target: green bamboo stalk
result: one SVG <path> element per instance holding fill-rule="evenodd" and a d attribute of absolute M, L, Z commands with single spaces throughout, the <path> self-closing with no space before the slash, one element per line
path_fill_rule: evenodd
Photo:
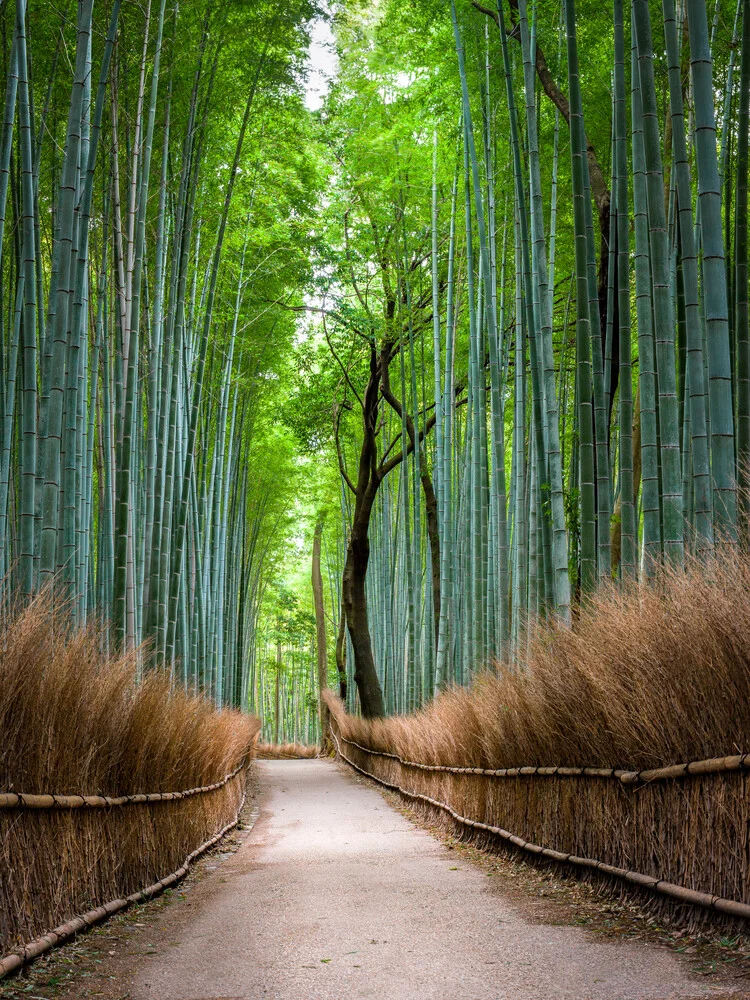
<path fill-rule="evenodd" d="M 562 458 L 559 431 L 560 420 L 555 383 L 555 370 L 552 333 L 552 307 L 545 241 L 538 134 L 534 93 L 535 68 L 532 61 L 525 0 L 519 0 L 519 13 L 526 86 L 526 112 L 529 155 L 531 203 L 532 255 L 537 282 L 537 294 L 540 305 L 541 319 L 539 332 L 540 352 L 542 361 L 546 410 L 546 462 L 549 479 L 549 499 L 551 504 L 555 607 L 563 622 L 570 623 L 570 587 L 567 558 L 567 537 L 562 480 Z M 546 489 L 542 488 L 542 505 L 539 512 L 540 520 L 545 518 Z"/>
<path fill-rule="evenodd" d="M 6 383 L 5 387 L 3 427 L 2 457 L 0 469 L 0 572 L 7 587 L 11 556 L 11 540 L 9 528 L 9 497 L 12 449 L 15 426 L 14 417 L 16 406 L 16 391 L 18 375 L 18 360 L 21 331 L 21 321 L 24 299 L 24 277 L 20 275 L 17 283 L 16 298 L 5 378 Z"/>
<path fill-rule="evenodd" d="M 632 392 L 630 247 L 628 201 L 628 171 L 626 137 L 627 133 L 624 60 L 623 0 L 614 0 L 613 9 L 614 35 L 614 158 L 616 177 L 616 255 L 618 330 L 619 340 L 619 426 L 621 541 L 621 573 L 623 580 L 637 576 L 637 529 L 633 469 L 633 405 Z"/>
<path fill-rule="evenodd" d="M 536 440 L 537 482 L 543 485 L 548 483 L 546 455 L 547 449 L 546 408 L 541 352 L 538 346 L 538 335 L 534 312 L 535 295 L 532 280 L 532 266 L 529 242 L 529 228 L 525 197 L 516 106 L 502 4 L 498 4 L 498 20 L 505 73 L 507 99 L 510 118 L 514 176 L 517 210 L 521 213 L 519 218 L 523 274 L 525 320 L 529 335 L 529 349 L 532 385 L 532 430 Z M 543 515 L 542 520 L 545 591 L 549 595 L 553 591 L 552 526 L 548 517 Z M 556 582 L 564 587 L 561 575 L 557 573 Z M 563 605 L 560 610 L 562 618 L 567 618 Z"/>
<path fill-rule="evenodd" d="M 10 176 L 15 113 L 18 85 L 18 36 L 14 25 L 13 38 L 6 81 L 3 111 L 2 132 L 0 143 L 0 260 L 2 260 L 2 252 L 7 206 L 7 195 Z M 0 323 L 2 320 L 2 299 L 0 299 Z"/>
<path fill-rule="evenodd" d="M 688 390 L 692 472 L 691 488 L 693 492 L 697 547 L 700 552 L 713 543 L 713 529 L 711 511 L 711 485 L 703 378 L 703 358 L 697 254 L 694 239 L 694 225 L 692 207 L 692 184 L 685 129 L 680 58 L 677 25 L 673 0 L 663 0 L 663 9 L 669 77 L 670 101 L 674 155 L 674 171 L 677 188 L 681 267 L 684 302 L 687 380 Z"/>
<path fill-rule="evenodd" d="M 650 16 L 647 0 L 634 0 L 633 8 L 637 50 L 644 137 L 644 146 L 656 352 L 661 479 L 661 498 L 664 557 L 678 565 L 684 560 L 684 529 L 675 360 L 675 324 L 669 272 L 669 250 L 656 95 L 654 79 Z"/>
<path fill-rule="evenodd" d="M 130 212 L 135 230 L 130 240 L 132 264 L 129 268 L 129 342 L 122 443 L 117 480 L 117 499 L 115 529 L 115 558 L 113 618 L 117 644 L 128 649 L 136 643 L 136 632 L 129 623 L 129 615 L 133 613 L 135 605 L 128 567 L 129 552 L 132 548 L 133 514 L 131 507 L 131 494 L 133 486 L 133 440 L 136 428 L 136 398 L 139 376 L 139 355 L 141 308 L 141 294 L 150 172 L 159 78 L 166 0 L 162 0 L 159 12 L 146 134 L 142 156 L 142 170 L 139 190 L 136 197 L 134 162 L 131 199 L 133 207 L 137 199 L 137 213 Z M 138 154 L 143 78 L 142 71 L 134 155 Z M 141 65 L 145 68 L 145 46 L 148 40 L 150 6 L 149 2 L 144 35 L 144 58 Z"/>
<path fill-rule="evenodd" d="M 597 545 L 596 540 L 594 434 L 591 379 L 591 317 L 588 300 L 589 296 L 586 212 L 585 207 L 586 196 L 585 163 L 587 153 L 580 86 L 576 25 L 575 0 L 565 0 L 570 108 L 571 161 L 574 219 L 576 274 L 576 388 L 578 403 L 578 421 L 580 470 L 581 589 L 585 594 L 594 588 L 597 577 Z"/>
<path fill-rule="evenodd" d="M 737 471 L 742 509 L 746 514 L 748 509 L 748 488 L 750 484 L 750 305 L 748 297 L 748 170 L 750 163 L 748 135 L 750 131 L 750 0 L 741 0 L 742 14 L 742 41 L 740 71 L 739 104 L 737 123 L 737 144 L 735 210 L 735 316 L 737 348 Z"/>
<path fill-rule="evenodd" d="M 83 412 L 85 403 L 83 388 L 86 372 L 82 359 L 87 343 L 88 302 L 87 297 L 90 222 L 95 170 L 110 63 L 115 41 L 120 4 L 118 0 L 113 6 L 103 55 L 91 132 L 85 143 L 81 141 L 81 157 L 86 166 L 76 209 L 77 240 L 75 250 L 73 299 L 69 304 L 66 390 L 65 390 L 63 504 L 62 544 L 64 575 L 71 596 L 78 602 L 80 617 L 83 592 L 80 576 L 82 568 L 76 561 L 83 551 L 80 542 L 80 482 L 82 478 L 82 454 L 78 452 L 82 441 Z M 83 95 L 83 107 L 90 103 L 87 82 Z"/>
<path fill-rule="evenodd" d="M 527 547 L 528 541 L 527 524 L 526 475 L 526 353 L 523 321 L 521 243 L 519 217 L 516 211 L 515 231 L 516 237 L 516 306 L 514 380 L 515 384 L 513 432 L 513 496 L 510 501 L 513 514 L 512 552 L 513 578 L 513 595 L 511 637 L 511 651 L 517 655 L 522 626 L 527 590 Z"/>
<path fill-rule="evenodd" d="M 446 303 L 445 344 L 445 380 L 441 408 L 445 420 L 442 439 L 442 452 L 441 463 L 443 472 L 442 508 L 443 514 L 441 543 L 441 602 L 435 672 L 435 692 L 445 685 L 448 679 L 448 650 L 453 614 L 453 562 L 454 542 L 452 457 L 453 437 L 453 383 L 454 309 L 456 222 L 458 176 L 456 171 L 453 178 L 449 238 Z"/>
<path fill-rule="evenodd" d="M 20 592 L 29 598 L 35 589 L 34 570 L 34 529 L 37 445 L 37 311 L 36 288 L 36 254 L 34 220 L 35 199 L 34 194 L 31 119 L 29 100 L 28 62 L 26 42 L 26 0 L 16 0 L 16 18 L 19 124 L 19 142 L 21 151 L 22 215 L 22 251 L 24 286 L 24 305 L 22 319 L 22 360 L 21 431 L 20 547 L 18 568 Z"/>
<path fill-rule="evenodd" d="M 50 300 L 54 299 L 54 314 L 50 317 L 51 353 L 49 361 L 50 380 L 46 412 L 43 501 L 42 512 L 40 577 L 42 583 L 50 581 L 58 569 L 58 547 L 61 524 L 58 511 L 61 476 L 63 413 L 68 337 L 75 289 L 73 268 L 76 194 L 78 183 L 84 95 L 87 83 L 87 65 L 89 41 L 92 28 L 93 0 L 83 0 L 79 7 L 76 47 L 75 73 L 69 108 L 65 156 L 61 176 L 58 205 L 58 261 L 54 287 L 50 289 Z"/>
<path fill-rule="evenodd" d="M 438 226 L 439 220 L 437 171 L 438 163 L 438 137 L 436 129 L 433 135 L 433 148 L 431 202 L 431 280 L 433 323 L 433 388 L 435 411 L 435 445 L 434 476 L 438 505 L 438 527 L 441 538 L 445 545 L 445 513 L 444 509 L 445 495 L 443 460 L 443 392 L 441 366 L 441 340 L 440 291 L 438 269 Z M 440 609 L 438 609 L 438 632 L 435 645 L 439 645 L 440 619 Z M 437 687 L 441 682 L 441 678 L 436 680 Z M 441 557 L 441 578 L 443 561 Z M 444 668 L 441 664 L 441 675 Z"/>
<path fill-rule="evenodd" d="M 146 497 L 145 550 L 148 567 L 148 578 L 144 591 L 144 635 L 153 637 L 155 611 L 157 607 L 159 551 L 161 536 L 161 504 L 157 499 L 157 486 L 162 497 L 164 461 L 157 454 L 159 443 L 164 440 L 167 407 L 164 398 L 170 380 L 171 362 L 171 342 L 168 338 L 165 311 L 166 284 L 167 200 L 167 173 L 171 119 L 172 77 L 170 73 L 163 131 L 162 156 L 155 248 L 154 298 L 151 322 L 148 411 L 149 415 L 146 463 Z"/>
<path fill-rule="evenodd" d="M 734 460 L 734 430 L 726 274 L 721 213 L 721 186 L 718 169 L 712 64 L 705 5 L 697 0 L 686 0 L 691 58 L 691 75 L 694 99 L 696 163 L 703 257 L 703 283 L 708 349 L 709 401 L 711 417 L 710 438 L 711 465 L 713 480 L 713 514 L 715 531 L 732 539 L 737 533 L 736 478 Z"/>
<path fill-rule="evenodd" d="M 631 95 L 635 258 L 636 312 L 638 333 L 639 389 L 641 432 L 643 551 L 645 572 L 650 575 L 662 555 L 657 432 L 657 401 L 654 350 L 653 319 L 647 208 L 646 177 L 640 89 L 635 33 L 633 28 L 631 54 Z"/>

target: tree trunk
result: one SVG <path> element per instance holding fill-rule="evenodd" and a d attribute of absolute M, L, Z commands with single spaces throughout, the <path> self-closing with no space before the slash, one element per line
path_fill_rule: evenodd
<path fill-rule="evenodd" d="M 275 710 L 274 729 L 274 743 L 278 745 L 279 739 L 280 701 L 280 678 L 282 659 L 282 651 L 280 633 L 277 639 L 276 661 L 275 682 L 275 693 L 274 706 Z M 280 622 L 276 624 L 280 630 Z"/>
<path fill-rule="evenodd" d="M 338 673 L 339 695 L 342 701 L 346 705 L 347 693 L 346 652 L 346 615 L 342 599 L 340 618 L 336 644 L 336 664 Z"/>
<path fill-rule="evenodd" d="M 329 726 L 329 711 L 322 697 L 323 693 L 328 687 L 328 661 L 322 574 L 320 565 L 321 543 L 324 520 L 323 514 L 319 514 L 314 533 L 312 560 L 312 585 L 316 626 L 317 672 L 319 695 L 320 731 L 320 739 L 321 747 L 325 748 L 329 742 L 328 730 Z"/>
<path fill-rule="evenodd" d="M 438 520 L 438 505 L 432 481 L 425 462 L 422 467 L 421 474 L 421 480 L 425 502 L 427 529 L 429 539 L 431 558 L 431 581 L 433 601 L 433 613 L 435 640 L 435 648 L 437 649 L 439 634 L 441 595 L 441 575 L 440 542 Z"/>
<path fill-rule="evenodd" d="M 364 505 L 356 514 L 348 547 L 343 577 L 343 598 L 349 633 L 353 646 L 355 661 L 355 671 L 354 678 L 359 692 L 361 712 L 364 718 L 379 718 L 385 716 L 384 700 L 374 661 L 367 611 L 365 586 L 370 547 L 368 533 L 371 505 Z"/>

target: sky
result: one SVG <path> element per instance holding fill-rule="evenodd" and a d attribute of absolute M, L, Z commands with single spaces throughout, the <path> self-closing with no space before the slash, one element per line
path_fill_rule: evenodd
<path fill-rule="evenodd" d="M 337 58 L 335 52 L 334 38 L 327 20 L 320 18 L 313 21 L 308 61 L 310 72 L 306 88 L 306 105 L 311 110 L 316 110 L 321 106 L 327 90 L 329 80 L 337 72 Z"/>

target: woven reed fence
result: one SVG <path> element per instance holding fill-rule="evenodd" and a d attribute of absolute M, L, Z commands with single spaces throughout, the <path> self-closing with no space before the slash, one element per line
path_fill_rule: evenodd
<path fill-rule="evenodd" d="M 179 791 L 117 796 L 0 793 L 0 957 L 0 978 L 69 937 L 133 903 L 151 897 L 183 877 L 192 861 L 236 825 L 245 797 L 247 768 L 253 755 L 254 745 L 249 756 L 233 771 L 214 784 Z"/>
<path fill-rule="evenodd" d="M 488 769 L 427 764 L 404 759 L 348 739 L 347 716 L 334 704 L 331 708 L 334 739 L 339 756 L 354 769 L 399 794 L 423 812 L 466 837 L 487 844 L 508 843 L 528 856 L 571 865 L 579 872 L 598 872 L 623 885 L 649 891 L 664 901 L 663 914 L 696 928 L 712 915 L 744 923 L 750 918 L 750 754 L 696 761 L 645 771 L 589 767 L 528 767 Z"/>
<path fill-rule="evenodd" d="M 281 744 L 259 743 L 256 748 L 256 759 L 267 759 L 271 760 L 308 759 L 314 758 L 320 755 L 320 747 L 316 745 L 307 745 L 291 743 Z"/>

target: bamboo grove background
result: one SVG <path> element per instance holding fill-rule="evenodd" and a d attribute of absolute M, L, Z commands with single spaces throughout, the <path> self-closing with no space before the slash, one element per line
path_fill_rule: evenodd
<path fill-rule="evenodd" d="M 295 151 L 308 126 L 297 74 L 304 56 L 307 4 L 286 5 L 283 19 L 257 4 L 181 5 L 161 0 L 145 3 L 21 3 L 0 4 L 4 78 L 4 111 L 0 157 L 0 437 L 0 574 L 4 596 L 31 594 L 52 583 L 64 593 L 79 624 L 98 613 L 111 622 L 107 640 L 113 650 L 149 641 L 151 654 L 189 684 L 208 688 L 218 703 L 247 706 L 252 639 L 263 575 L 263 560 L 286 509 L 267 484 L 289 458 L 290 448 L 270 427 L 265 412 L 289 349 L 294 323 L 269 302 L 286 297 L 306 272 L 301 240 L 314 167 Z"/>
<path fill-rule="evenodd" d="M 264 739 L 316 740 L 321 679 L 369 714 L 411 710 L 450 682 L 464 683 L 489 659 L 524 662 L 527 622 L 538 617 L 574 622 L 580 605 L 605 580 L 649 579 L 663 560 L 674 566 L 743 537 L 750 428 L 750 349 L 747 258 L 750 17 L 747 0 L 643 0 L 606 7 L 556 0 L 361 5 L 353 0 L 321 9 L 304 0 L 277 11 L 262 2 L 196 5 L 75 0 L 59 5 L 0 2 L 4 88 L 0 162 L 0 565 L 5 599 L 54 585 L 66 595 L 75 621 L 104 617 L 110 649 L 151 646 L 147 656 L 217 700 L 264 714 Z M 312 23 L 331 18 L 339 71 L 318 111 L 305 107 L 305 58 Z M 323 632 L 317 630 L 309 583 L 309 547 L 317 524 L 322 531 Z"/>
<path fill-rule="evenodd" d="M 339 538 L 339 564 L 345 565 L 364 529 L 367 616 L 382 704 L 357 696 L 353 673 L 361 668 L 355 642 L 346 642 L 347 703 L 371 715 L 412 710 L 449 682 L 465 683 L 487 659 L 524 662 L 528 622 L 540 617 L 571 623 L 581 602 L 605 581 L 649 580 L 663 563 L 676 567 L 744 538 L 749 441 L 747 216 L 750 7 L 746 2 L 614 3 L 609 7 L 514 0 L 507 4 L 385 5 L 373 16 L 350 10 L 337 23 L 341 69 L 322 116 L 335 137 L 338 187 L 327 215 L 339 254 L 318 281 L 320 299 L 313 307 L 325 340 L 298 395 L 323 418 L 321 378 L 335 398 L 330 441 L 341 468 L 344 527 L 328 526 Z M 314 445 L 320 426 L 309 418 L 302 431 Z M 379 398 L 367 394 L 375 378 Z"/>

